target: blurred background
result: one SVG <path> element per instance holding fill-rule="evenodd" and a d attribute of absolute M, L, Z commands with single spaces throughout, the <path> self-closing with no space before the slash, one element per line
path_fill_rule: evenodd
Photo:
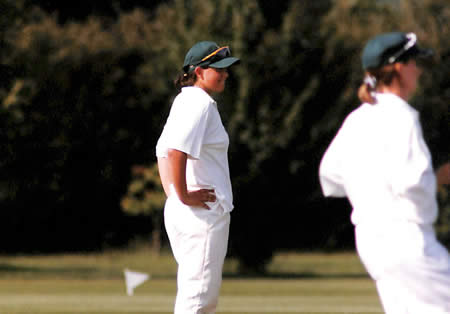
<path fill-rule="evenodd" d="M 237 258 L 242 272 L 263 272 L 276 251 L 334 251 L 354 249 L 353 227 L 350 222 L 350 207 L 346 199 L 323 199 L 318 181 L 318 166 L 322 155 L 346 115 L 360 104 L 355 93 L 362 80 L 360 52 L 368 38 L 386 31 L 414 31 L 420 43 L 435 50 L 433 61 L 426 65 L 421 86 L 411 103 L 420 110 L 424 134 L 432 154 L 435 167 L 449 161 L 450 47 L 450 4 L 448 0 L 320 0 L 310 1 L 228 0 L 74 1 L 0 0 L 0 254 L 31 254 L 98 251 L 126 247 L 141 240 L 157 252 L 169 248 L 161 216 L 165 199 L 155 165 L 155 146 L 176 93 L 172 81 L 180 70 L 186 51 L 198 40 L 212 40 L 222 45 L 230 45 L 233 54 L 243 60 L 239 66 L 232 68 L 225 93 L 216 98 L 230 139 L 229 157 L 236 207 L 232 214 L 229 255 Z M 443 244 L 450 247 L 450 202 L 447 187 L 439 190 L 440 216 L 436 227 Z"/>

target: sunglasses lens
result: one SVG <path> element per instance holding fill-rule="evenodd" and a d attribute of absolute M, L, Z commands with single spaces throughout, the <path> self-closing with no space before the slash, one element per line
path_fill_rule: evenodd
<path fill-rule="evenodd" d="M 215 54 L 210 58 L 210 62 L 213 63 L 221 60 L 225 58 L 230 56 L 231 54 L 229 48 L 223 48 Z"/>
<path fill-rule="evenodd" d="M 209 58 L 205 58 L 206 61 L 206 59 L 217 60 L 215 61 L 222 59 L 231 55 L 230 51 L 228 47 L 223 47 L 218 49 L 209 56 Z"/>
<path fill-rule="evenodd" d="M 229 57 L 231 54 L 230 49 L 227 47 L 224 48 L 217 53 L 218 56 L 222 58 Z"/>

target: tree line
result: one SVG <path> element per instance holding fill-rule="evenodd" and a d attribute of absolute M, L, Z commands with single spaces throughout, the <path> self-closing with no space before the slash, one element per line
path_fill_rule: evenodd
<path fill-rule="evenodd" d="M 104 16 L 99 8 L 83 18 L 71 18 L 66 12 L 60 16 L 47 7 L 24 0 L 0 0 L 3 17 L 0 23 L 0 124 L 0 218 L 1 252 L 40 252 L 94 250 L 125 245 L 138 236 L 152 236 L 156 247 L 165 244 L 161 213 L 164 200 L 155 167 L 155 146 L 176 92 L 171 81 L 180 70 L 185 53 L 195 42 L 206 39 L 230 45 L 233 54 L 242 60 L 240 65 L 231 70 L 226 91 L 217 100 L 230 140 L 230 165 L 236 208 L 232 215 L 229 253 L 239 259 L 243 270 L 262 271 L 274 252 L 281 249 L 330 250 L 353 248 L 353 229 L 349 221 L 350 207 L 347 200 L 322 198 L 317 175 L 320 158 L 345 116 L 358 105 L 356 90 L 362 80 L 360 52 L 367 39 L 378 33 L 395 30 L 416 32 L 422 45 L 435 49 L 432 63 L 427 65 L 420 88 L 412 103 L 420 109 L 424 132 L 436 167 L 449 160 L 449 139 L 450 65 L 450 6 L 446 0 L 374 1 L 288 1 L 275 12 L 262 0 L 184 0 L 160 1 L 154 6 L 117 7 Z M 441 212 L 437 227 L 439 235 L 446 245 L 450 245 L 450 204 L 447 188 L 439 192 Z"/>

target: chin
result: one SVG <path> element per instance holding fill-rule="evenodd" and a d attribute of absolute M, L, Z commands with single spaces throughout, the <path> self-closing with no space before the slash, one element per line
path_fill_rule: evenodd
<path fill-rule="evenodd" d="M 218 88 L 213 91 L 216 93 L 222 93 L 225 89 L 224 85 L 223 87 Z"/>

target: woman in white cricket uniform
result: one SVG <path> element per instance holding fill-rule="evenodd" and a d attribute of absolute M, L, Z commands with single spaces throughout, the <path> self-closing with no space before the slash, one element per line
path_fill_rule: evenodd
<path fill-rule="evenodd" d="M 165 224 L 174 256 L 178 264 L 177 283 L 178 290 L 175 305 L 175 314 L 194 314 L 215 313 L 217 306 L 222 277 L 222 269 L 227 249 L 230 219 L 230 213 L 233 208 L 233 200 L 227 156 L 229 141 L 228 135 L 222 123 L 216 103 L 210 95 L 223 92 L 228 75 L 227 68 L 240 60 L 232 57 L 228 47 L 219 47 L 215 42 L 203 41 L 194 45 L 186 55 L 182 73 L 174 83 L 181 91 L 174 100 L 168 118 L 156 147 L 160 175 L 167 199 L 164 211 Z"/>
<path fill-rule="evenodd" d="M 362 57 L 365 79 L 359 90 L 358 96 L 363 103 L 347 117 L 322 159 L 319 172 L 322 189 L 325 196 L 348 197 L 353 209 L 351 219 L 355 229 L 357 251 L 368 272 L 374 280 L 385 312 L 391 314 L 416 314 L 450 313 L 450 259 L 447 250 L 437 241 L 433 227 L 438 211 L 436 196 L 436 179 L 432 166 L 430 154 L 422 135 L 418 114 L 407 102 L 414 92 L 421 72 L 416 63 L 417 58 L 430 55 L 432 51 L 418 48 L 414 33 L 393 32 L 380 35 L 370 40 L 364 48 Z M 441 181 L 448 184 L 448 169 L 446 179 Z"/>

